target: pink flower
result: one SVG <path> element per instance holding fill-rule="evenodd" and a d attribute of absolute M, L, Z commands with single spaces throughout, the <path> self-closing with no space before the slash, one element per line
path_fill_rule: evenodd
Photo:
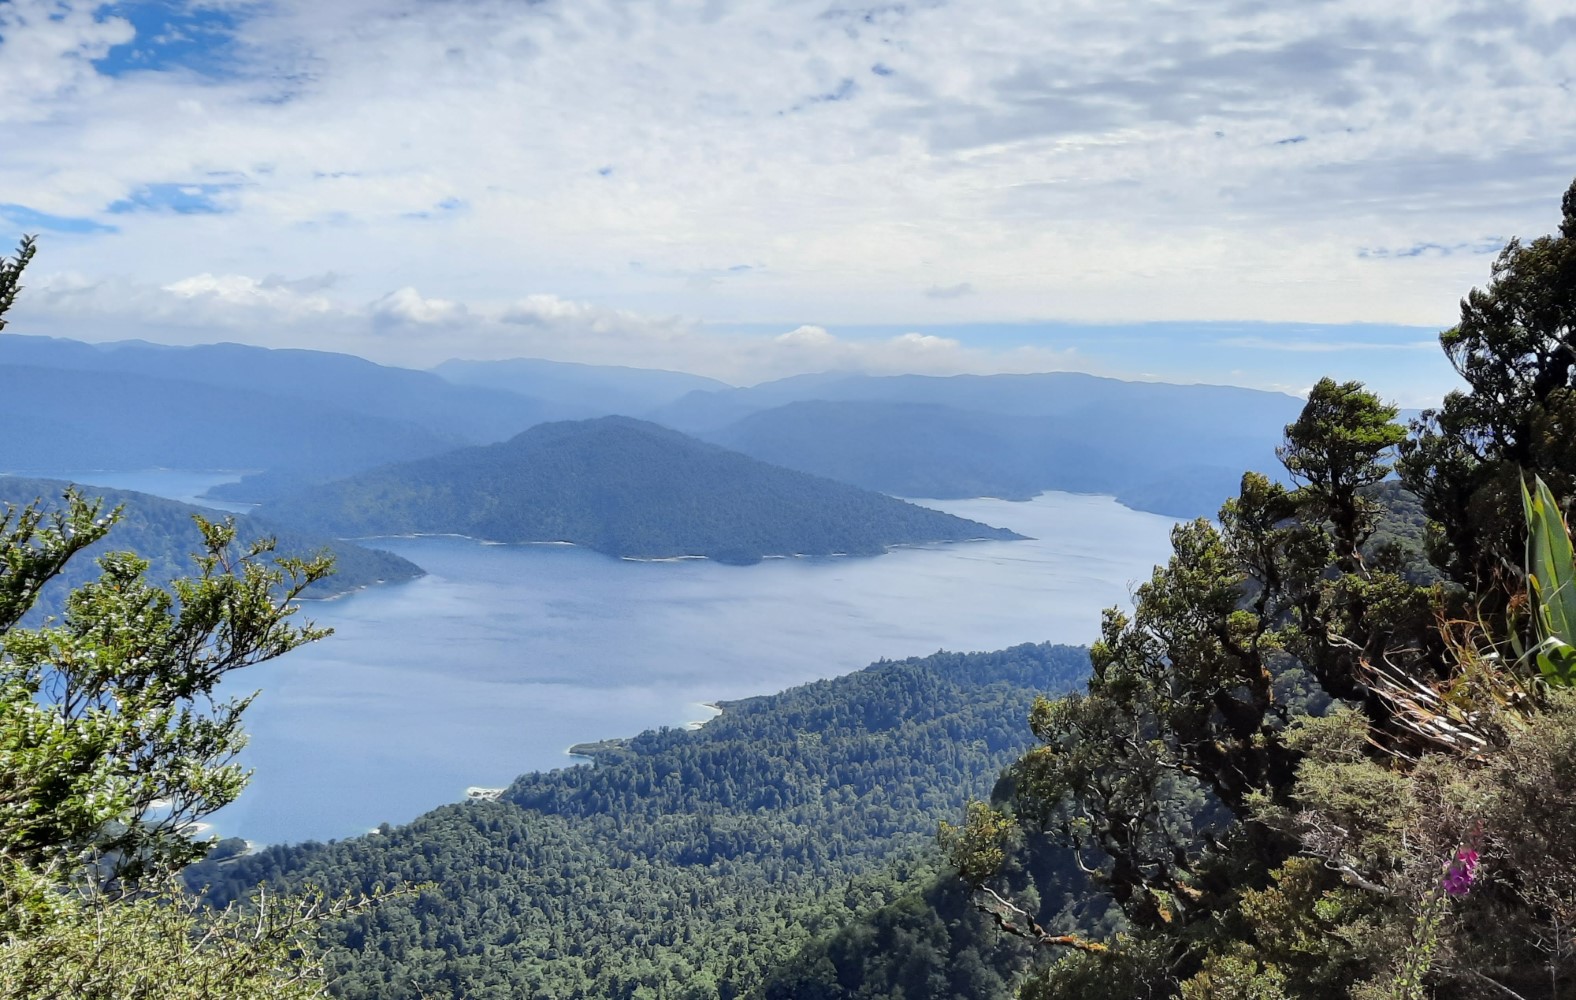
<path fill-rule="evenodd" d="M 1479 861 L 1479 855 L 1476 850 L 1464 849 L 1458 851 L 1455 858 L 1449 865 L 1440 885 L 1449 896 L 1460 898 L 1468 894 L 1475 878 L 1475 874 Z"/>

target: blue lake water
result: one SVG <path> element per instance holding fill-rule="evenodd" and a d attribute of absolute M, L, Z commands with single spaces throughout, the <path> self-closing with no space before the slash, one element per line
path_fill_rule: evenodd
<path fill-rule="evenodd" d="M 567 546 L 485 544 L 454 537 L 381 539 L 375 542 L 425 567 L 428 577 L 307 605 L 305 615 L 336 630 L 330 638 L 234 676 L 226 684 L 231 693 L 262 692 L 246 714 L 251 741 L 243 759 L 256 773 L 242 799 L 213 818 L 216 831 L 264 842 L 345 837 L 463 798 L 467 786 L 504 786 L 521 772 L 571 765 L 570 744 L 703 720 L 711 714 L 702 703 L 748 697 L 856 670 L 878 659 L 924 655 L 940 650 L 990 650 L 1028 641 L 1088 642 L 1096 637 L 1101 608 L 1127 603 L 1130 591 L 1168 551 L 1169 518 L 1127 510 L 1106 497 L 1047 494 L 1024 504 L 989 499 L 922 503 L 1034 537 L 1031 541 L 969 543 L 898 549 L 880 557 L 777 559 L 742 568 L 700 560 L 634 563 Z M 93 473 L 100 484 L 194 497 L 206 486 L 189 478 Z"/>

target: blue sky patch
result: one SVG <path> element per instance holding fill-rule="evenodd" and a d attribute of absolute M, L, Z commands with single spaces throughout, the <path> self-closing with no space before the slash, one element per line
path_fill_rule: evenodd
<path fill-rule="evenodd" d="M 850 78 L 844 78 L 839 83 L 837 87 L 832 90 L 812 98 L 813 102 L 836 102 L 846 100 L 852 97 L 856 89 L 856 82 Z"/>
<path fill-rule="evenodd" d="M 115 77 L 142 71 L 185 70 L 209 77 L 221 78 L 235 75 L 235 36 L 241 17 L 233 10 L 216 9 L 183 0 L 126 0 L 104 5 L 97 14 L 100 19 L 119 17 L 131 23 L 137 33 L 131 42 L 110 49 L 103 58 L 94 61 L 95 68 L 103 75 Z"/>
<path fill-rule="evenodd" d="M 201 183 L 195 184 L 156 183 L 144 185 L 125 198 L 108 205 L 108 211 L 115 214 L 128 214 L 141 211 L 162 212 L 185 215 L 220 214 L 229 210 L 217 200 L 219 196 L 240 186 L 233 183 Z"/>
<path fill-rule="evenodd" d="M 1449 244 L 1422 242 L 1403 247 L 1370 247 L 1358 249 L 1357 257 L 1364 259 L 1390 259 L 1424 257 L 1446 257 L 1461 253 L 1484 255 L 1498 253 L 1505 245 L 1508 240 L 1498 237 L 1492 237 L 1472 242 Z"/>
<path fill-rule="evenodd" d="M 117 228 L 89 218 L 62 216 L 39 211 L 20 204 L 0 204 L 0 218 L 26 232 L 46 231 L 73 234 L 88 234 L 118 232 Z"/>
<path fill-rule="evenodd" d="M 417 211 L 402 213 L 401 217 L 407 219 L 431 219 L 458 215 L 469 209 L 469 203 L 463 199 L 451 196 L 440 201 L 428 210 Z"/>

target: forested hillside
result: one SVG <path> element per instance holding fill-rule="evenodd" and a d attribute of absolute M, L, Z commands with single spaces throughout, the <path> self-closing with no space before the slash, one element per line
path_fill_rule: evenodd
<path fill-rule="evenodd" d="M 216 521 L 227 514 L 141 493 L 93 486 L 79 488 L 86 499 L 103 499 L 105 511 L 123 506 L 124 512 L 107 537 L 86 548 L 42 593 L 38 606 L 40 612 L 59 613 L 66 593 L 98 575 L 94 558 L 109 551 L 131 551 L 149 562 L 148 579 L 158 586 L 193 572 L 192 553 L 202 550 L 202 537 L 192 518 L 195 513 Z M 310 557 L 326 550 L 334 554 L 336 573 L 307 587 L 303 596 L 324 599 L 376 583 L 412 579 L 423 574 L 420 567 L 392 553 L 287 528 L 249 516 L 237 516 L 238 532 L 244 542 L 271 537 L 277 541 L 276 555 Z M 0 503 L 21 506 L 41 500 L 45 509 L 60 509 L 63 491 L 71 484 L 61 481 L 0 475 Z"/>
<path fill-rule="evenodd" d="M 385 467 L 307 491 L 263 508 L 270 517 L 340 536 L 446 532 L 500 542 L 571 542 L 613 555 L 646 558 L 704 555 L 727 562 L 751 563 L 767 555 L 820 554 L 877 554 L 894 544 L 1018 537 L 1012 533 L 828 480 L 772 466 L 639 420 L 613 417 L 542 425 L 500 445 L 464 449 L 430 459 Z"/>
<path fill-rule="evenodd" d="M 265 878 L 276 888 L 314 882 L 336 891 L 400 882 L 433 884 L 416 898 L 391 901 L 332 930 L 335 992 L 345 998 L 687 998 L 738 997 L 818 935 L 929 883 L 935 859 L 929 846 L 939 819 L 953 814 L 969 796 L 988 795 L 1001 767 L 1026 746 L 1023 714 L 1036 693 L 1066 691 L 1085 675 L 1083 648 L 1026 644 L 1009 650 L 878 663 L 858 673 L 724 706 L 723 714 L 700 729 L 655 731 L 602 749 L 593 765 L 522 776 L 496 801 L 446 806 L 408 825 L 336 844 L 271 847 L 253 856 L 191 869 L 189 882 L 212 885 L 216 903 Z M 949 971 L 957 998 L 999 995 L 1012 975 L 1013 961 Z"/>

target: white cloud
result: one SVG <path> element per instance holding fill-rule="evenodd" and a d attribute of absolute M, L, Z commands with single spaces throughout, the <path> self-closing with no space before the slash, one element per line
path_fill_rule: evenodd
<path fill-rule="evenodd" d="M 370 311 L 374 324 L 382 328 L 404 324 L 412 324 L 420 326 L 451 325 L 465 321 L 468 310 L 460 303 L 439 298 L 425 298 L 415 288 L 407 286 L 389 293 L 371 304 Z"/>
<path fill-rule="evenodd" d="M 713 329 L 678 317 L 654 318 L 541 293 L 500 305 L 466 303 L 427 297 L 412 287 L 399 288 L 362 305 L 322 294 L 323 276 L 300 279 L 202 273 L 156 287 L 88 280 L 79 275 L 62 275 L 40 285 L 18 305 L 11 333 L 51 332 L 93 341 L 139 338 L 172 343 L 198 343 L 218 339 L 265 340 L 274 345 L 345 351 L 421 368 L 451 357 L 487 358 L 530 357 L 692 371 L 743 384 L 812 371 L 919 372 L 935 374 L 1052 370 L 1066 367 L 1077 355 L 1067 350 L 1019 348 L 1004 351 L 972 349 L 955 339 L 917 332 L 867 339 L 841 337 L 820 326 L 804 326 L 780 333 L 744 333 Z"/>
<path fill-rule="evenodd" d="M 976 290 L 969 281 L 946 286 L 934 285 L 926 289 L 926 296 L 933 299 L 952 299 L 974 294 Z"/>
<path fill-rule="evenodd" d="M 911 324 L 1024 319 L 1243 319 L 1448 325 L 1460 294 L 1488 274 L 1481 246 L 1550 229 L 1576 156 L 1576 22 L 1558 2 L 1501 3 L 1336 0 L 1293 8 L 1257 3 L 1045 0 L 832 7 L 823 0 L 721 0 L 705 4 L 484 0 L 438 5 L 412 0 L 288 0 L 244 5 L 221 73 L 174 66 L 108 78 L 92 66 L 132 29 L 88 0 L 14 0 L 0 6 L 1 191 L 6 202 L 117 227 L 115 234 L 46 233 L 36 276 L 79 274 L 104 325 L 198 332 L 202 325 L 259 340 L 314 335 L 394 360 L 422 354 L 421 335 L 491 353 L 689 358 L 705 370 L 771 370 L 789 356 L 865 365 L 980 365 L 968 342 L 735 340 L 702 330 L 733 323 Z M 152 184 L 210 191 L 217 212 L 107 211 Z M 330 288 L 295 288 L 235 275 L 337 275 Z M 1365 248 L 1465 247 L 1464 252 L 1362 256 Z M 269 309 L 294 319 L 277 327 L 250 319 Z"/>
<path fill-rule="evenodd" d="M 0 125 L 47 120 L 55 102 L 86 101 L 102 98 L 108 87 L 92 66 L 92 60 L 104 57 L 111 47 L 131 41 L 136 31 L 125 18 L 99 15 L 99 5 L 64 5 L 43 0 L 12 0 L 0 9 L 0 38 L 4 39 L 0 62 Z"/>
<path fill-rule="evenodd" d="M 273 318 L 299 317 L 303 315 L 330 314 L 338 311 L 333 303 L 320 295 L 301 293 L 302 285 L 285 281 L 276 277 L 260 280 L 241 275 L 215 275 L 205 273 L 173 282 L 163 287 L 164 291 L 184 300 L 204 300 L 240 310 L 264 310 L 282 315 Z M 312 283 L 308 282 L 304 286 L 310 288 Z"/>
<path fill-rule="evenodd" d="M 777 344 L 796 349 L 823 349 L 836 343 L 836 339 L 823 327 L 812 325 L 803 325 L 773 338 Z"/>

